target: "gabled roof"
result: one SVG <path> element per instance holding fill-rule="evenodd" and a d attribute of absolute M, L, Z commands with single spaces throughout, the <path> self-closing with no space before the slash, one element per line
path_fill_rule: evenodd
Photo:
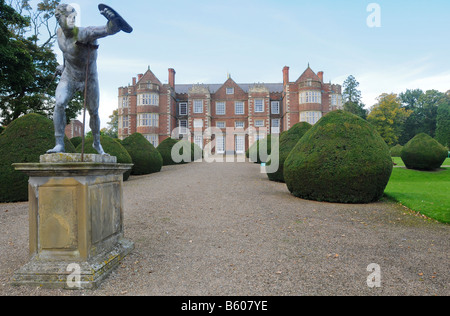
<path fill-rule="evenodd" d="M 314 71 L 310 68 L 309 64 L 308 63 L 308 67 L 304 72 L 299 78 L 296 82 L 299 82 L 306 81 L 309 79 L 316 81 L 321 81 L 321 80 Z"/>
<path fill-rule="evenodd" d="M 228 79 L 227 80 L 216 92 L 218 92 L 223 89 L 232 87 L 240 89 L 245 93 L 241 87 L 232 79 L 230 75 L 228 75 Z"/>
<path fill-rule="evenodd" d="M 150 81 L 153 83 L 160 85 L 162 85 L 162 83 L 160 81 L 149 68 L 145 73 L 141 79 L 139 80 L 138 80 L 137 84 L 142 83 L 149 81 Z"/>

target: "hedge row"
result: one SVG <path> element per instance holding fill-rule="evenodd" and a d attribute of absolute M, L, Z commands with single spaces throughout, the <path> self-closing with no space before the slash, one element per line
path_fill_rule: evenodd
<path fill-rule="evenodd" d="M 45 155 L 48 150 L 54 147 L 54 123 L 49 119 L 39 114 L 28 114 L 14 121 L 0 132 L 0 164 L 0 203 L 28 201 L 28 177 L 22 172 L 17 171 L 11 166 L 15 163 L 39 163 L 41 155 Z M 122 141 L 105 136 L 101 136 L 101 143 L 105 152 L 117 158 L 118 163 L 134 164 L 132 169 L 124 174 L 124 181 L 128 180 L 130 175 L 144 175 L 161 171 L 163 164 L 163 157 L 159 151 L 140 134 L 136 133 Z M 65 147 L 67 153 L 80 153 L 82 149 L 81 138 L 74 138 L 70 140 L 65 137 Z M 98 154 L 92 147 L 93 140 L 91 136 L 85 139 L 85 154 Z M 197 158 L 202 149 L 191 143 L 192 153 L 192 159 Z M 163 148 L 166 143 L 173 141 L 169 139 L 161 144 Z"/>
<path fill-rule="evenodd" d="M 203 152 L 201 148 L 197 145 L 186 140 L 177 140 L 172 138 L 168 138 L 161 142 L 157 148 L 162 157 L 164 166 L 190 163 L 202 158 L 203 156 Z M 184 153 L 186 149 L 189 149 L 189 152 Z"/>
<path fill-rule="evenodd" d="M 42 155 L 55 146 L 54 125 L 52 121 L 45 117 L 37 114 L 28 114 L 10 123 L 0 136 L 0 202 L 15 202 L 28 200 L 28 177 L 22 172 L 16 171 L 11 165 L 15 163 L 39 163 L 41 154 Z M 65 145 L 67 153 L 75 153 L 75 148 L 69 140 L 65 137 Z"/>

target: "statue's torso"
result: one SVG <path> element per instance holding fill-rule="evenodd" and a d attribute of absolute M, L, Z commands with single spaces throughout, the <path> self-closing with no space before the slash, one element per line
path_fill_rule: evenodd
<path fill-rule="evenodd" d="M 96 66 L 97 52 L 95 48 L 86 46 L 86 44 L 91 45 L 95 45 L 98 43 L 84 43 L 82 36 L 83 28 L 79 28 L 73 31 L 74 35 L 71 37 L 67 37 L 61 29 L 58 30 L 58 44 L 63 54 L 64 60 L 64 73 L 70 76 L 72 80 L 79 81 L 84 81 L 86 78 L 86 69 L 89 61 L 89 71 L 90 75 L 97 75 Z"/>

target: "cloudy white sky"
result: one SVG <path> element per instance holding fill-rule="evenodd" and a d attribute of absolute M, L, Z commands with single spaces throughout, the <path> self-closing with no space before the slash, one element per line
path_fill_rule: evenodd
<path fill-rule="evenodd" d="M 314 1 L 292 0 L 198 0 L 134 1 L 102 0 L 121 14 L 135 28 L 132 34 L 121 33 L 101 40 L 98 62 L 101 90 L 101 105 L 102 127 L 106 126 L 108 118 L 117 107 L 117 88 L 131 83 L 131 77 L 144 72 L 149 67 L 162 82 L 167 82 L 168 68 L 176 69 L 176 83 L 224 83 L 229 72 L 237 83 L 265 82 L 269 83 L 282 82 L 282 68 L 289 65 L 291 81 L 297 80 L 309 64 L 314 71 L 325 71 L 325 81 L 341 84 L 351 74 L 360 82 L 363 100 L 367 107 L 374 105 L 378 96 L 383 93 L 399 93 L 409 89 L 419 88 L 425 90 L 434 89 L 444 92 L 450 89 L 449 39 L 450 21 L 450 0 L 413 1 L 399 0 L 318 0 Z M 75 3 L 79 6 L 81 26 L 102 25 L 106 21 L 98 12 L 96 1 L 80 0 Z M 381 27 L 369 27 L 368 21 L 379 22 L 372 17 L 380 17 Z M 373 2 L 380 11 L 368 11 Z"/>

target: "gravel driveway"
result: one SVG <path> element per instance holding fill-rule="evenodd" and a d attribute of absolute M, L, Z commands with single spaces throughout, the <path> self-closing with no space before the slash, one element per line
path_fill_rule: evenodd
<path fill-rule="evenodd" d="M 97 291 L 64 291 L 10 286 L 10 281 L 14 272 L 28 261 L 28 203 L 0 204 L 0 295 L 190 295 L 247 296 L 338 295 L 450 295 L 449 282 L 450 227 L 421 217 L 395 204 L 383 202 L 366 205 L 350 205 L 321 203 L 302 200 L 290 195 L 285 184 L 270 182 L 265 175 L 259 173 L 259 166 L 251 163 L 193 163 L 189 165 L 164 167 L 161 173 L 148 176 L 132 177 L 124 185 L 126 237 L 135 242 L 135 250 Z M 374 263 L 381 268 L 381 288 L 368 288 L 368 266 Z"/>

